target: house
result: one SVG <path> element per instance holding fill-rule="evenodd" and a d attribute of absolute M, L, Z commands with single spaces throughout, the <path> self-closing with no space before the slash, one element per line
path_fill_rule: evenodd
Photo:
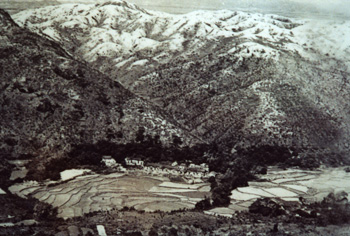
<path fill-rule="evenodd" d="M 193 170 L 199 172 L 209 172 L 209 166 L 205 163 L 201 163 L 203 164 L 197 165 L 192 163 L 190 164 L 188 169 Z"/>
<path fill-rule="evenodd" d="M 180 164 L 178 167 L 179 170 L 181 171 L 185 171 L 187 168 L 188 167 L 184 164 Z"/>
<path fill-rule="evenodd" d="M 127 158 L 129 157 L 125 158 L 126 165 L 131 166 L 136 166 L 143 167 L 144 165 L 144 161 L 138 158 Z"/>
<path fill-rule="evenodd" d="M 103 155 L 101 163 L 102 161 L 107 167 L 112 168 L 115 170 L 125 172 L 126 170 L 121 164 L 116 162 L 115 159 L 114 159 L 110 156 L 104 156 Z"/>
<path fill-rule="evenodd" d="M 200 166 L 201 169 L 205 172 L 209 172 L 209 165 L 205 163 L 202 163 Z"/>
<path fill-rule="evenodd" d="M 216 177 L 217 173 L 213 171 L 212 171 L 205 176 L 209 178 L 212 177 Z"/>
<path fill-rule="evenodd" d="M 118 166 L 117 162 L 110 156 L 104 156 L 102 157 L 102 161 L 107 167 L 111 167 L 112 168 Z"/>

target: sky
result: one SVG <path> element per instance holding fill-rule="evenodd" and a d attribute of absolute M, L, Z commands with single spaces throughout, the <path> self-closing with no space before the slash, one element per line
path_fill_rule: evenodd
<path fill-rule="evenodd" d="M 222 9 L 235 10 L 239 10 L 269 14 L 278 14 L 290 17 L 301 18 L 338 18 L 348 20 L 350 20 L 350 0 L 126 0 L 126 1 L 137 4 L 141 7 L 151 10 L 158 10 L 177 14 L 186 13 L 197 10 L 218 10 Z M 89 3 L 105 2 L 111 0 L 0 0 L 0 5 L 5 2 L 9 4 L 19 2 L 44 1 L 49 2 L 60 1 L 58 2 L 80 3 L 84 2 Z"/>
<path fill-rule="evenodd" d="M 336 18 L 338 17 L 350 20 L 350 0 L 126 0 L 129 2 L 135 3 L 144 8 L 152 10 L 158 10 L 173 13 L 185 13 L 196 10 L 218 10 L 222 9 L 251 11 L 269 14 L 281 14 L 287 16 L 300 18 L 311 17 L 319 17 Z M 97 2 L 92 0 L 77 0 L 80 1 L 90 1 Z M 60 1 L 74 1 L 72 0 L 57 0 Z M 103 2 L 107 0 L 99 0 Z"/>

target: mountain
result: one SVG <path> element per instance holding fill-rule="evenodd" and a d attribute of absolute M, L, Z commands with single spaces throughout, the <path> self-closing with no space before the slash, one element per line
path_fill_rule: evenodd
<path fill-rule="evenodd" d="M 33 10 L 24 11 L 14 16 L 18 23 L 64 44 L 65 48 L 79 55 L 87 61 L 94 64 L 101 70 L 113 75 L 119 75 L 119 80 L 128 84 L 130 79 L 142 73 L 145 67 L 155 67 L 159 64 L 166 63 L 180 55 L 185 55 L 189 61 L 194 51 L 203 54 L 208 54 L 211 50 L 215 50 L 216 41 L 221 38 L 227 39 L 229 44 L 231 38 L 238 36 L 238 39 L 249 45 L 249 39 L 246 32 L 243 36 L 243 31 L 249 31 L 252 37 L 259 33 L 256 37 L 267 37 L 278 46 L 279 39 L 290 40 L 289 31 L 283 28 L 292 28 L 298 24 L 282 18 L 267 17 L 258 14 L 253 16 L 240 12 L 221 11 L 215 12 L 196 12 L 185 15 L 173 15 L 157 12 L 147 11 L 125 1 L 115 1 L 97 5 L 69 4 L 49 7 Z M 258 51 L 265 48 L 260 45 L 256 45 Z M 272 37 L 270 33 L 277 36 Z"/>
<path fill-rule="evenodd" d="M 71 4 L 24 11 L 13 16 L 16 22 L 44 36 L 61 43 L 66 50 L 85 60 L 96 69 L 108 74 L 114 81 L 118 81 L 133 92 L 154 104 L 169 114 L 192 134 L 202 138 L 208 142 L 216 142 L 224 148 L 233 152 L 238 148 L 244 148 L 262 145 L 275 145 L 304 149 L 325 156 L 334 153 L 346 153 L 349 148 L 350 118 L 349 95 L 350 30 L 350 21 L 336 22 L 294 20 L 279 16 L 227 11 L 200 11 L 182 15 L 174 15 L 145 10 L 123 1 L 115 1 L 96 5 Z"/>
<path fill-rule="evenodd" d="M 145 134 L 160 136 L 160 140 L 165 144 L 172 143 L 174 136 L 180 137 L 186 145 L 199 141 L 197 138 L 180 128 L 176 122 L 156 107 L 133 94 L 118 83 L 100 72 L 91 68 L 88 64 L 82 61 L 78 61 L 54 41 L 47 39 L 17 25 L 5 11 L 0 10 L 0 75 L 1 79 L 0 94 L 0 111 L 1 115 L 0 124 L 0 146 L 2 158 L 26 158 L 34 156 L 38 157 L 59 157 L 70 151 L 73 145 L 92 143 L 105 140 L 116 143 L 126 143 L 135 140 L 137 133 L 141 127 L 145 130 Z"/>

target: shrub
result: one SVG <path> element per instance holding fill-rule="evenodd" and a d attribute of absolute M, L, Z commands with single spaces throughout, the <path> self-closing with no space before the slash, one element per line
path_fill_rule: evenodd
<path fill-rule="evenodd" d="M 259 199 L 254 202 L 250 207 L 249 205 L 249 212 L 252 213 L 256 214 L 260 214 L 264 216 L 277 216 L 285 214 L 285 212 L 282 207 L 282 206 L 278 204 L 274 201 L 268 198 L 262 198 L 264 199 Z"/>
<path fill-rule="evenodd" d="M 196 203 L 195 208 L 196 209 L 201 211 L 210 209 L 211 207 L 212 209 L 212 206 L 210 202 L 210 199 L 208 197 L 204 197 L 206 198 Z"/>

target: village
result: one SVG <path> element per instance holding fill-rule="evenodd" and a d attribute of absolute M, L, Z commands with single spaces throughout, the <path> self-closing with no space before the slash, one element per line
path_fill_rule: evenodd
<path fill-rule="evenodd" d="M 198 183 L 202 183 L 210 177 L 212 176 L 215 177 L 216 173 L 212 171 L 211 173 L 209 170 L 209 166 L 205 163 L 197 165 L 189 161 L 187 163 L 183 163 L 179 164 L 176 162 L 149 163 L 145 164 L 145 162 L 139 158 L 132 158 L 126 157 L 125 160 L 126 168 L 121 164 L 116 162 L 111 156 L 103 156 L 102 161 L 108 168 L 120 172 L 141 172 L 150 175 L 157 176 L 180 177 L 187 183 L 192 184 Z"/>

